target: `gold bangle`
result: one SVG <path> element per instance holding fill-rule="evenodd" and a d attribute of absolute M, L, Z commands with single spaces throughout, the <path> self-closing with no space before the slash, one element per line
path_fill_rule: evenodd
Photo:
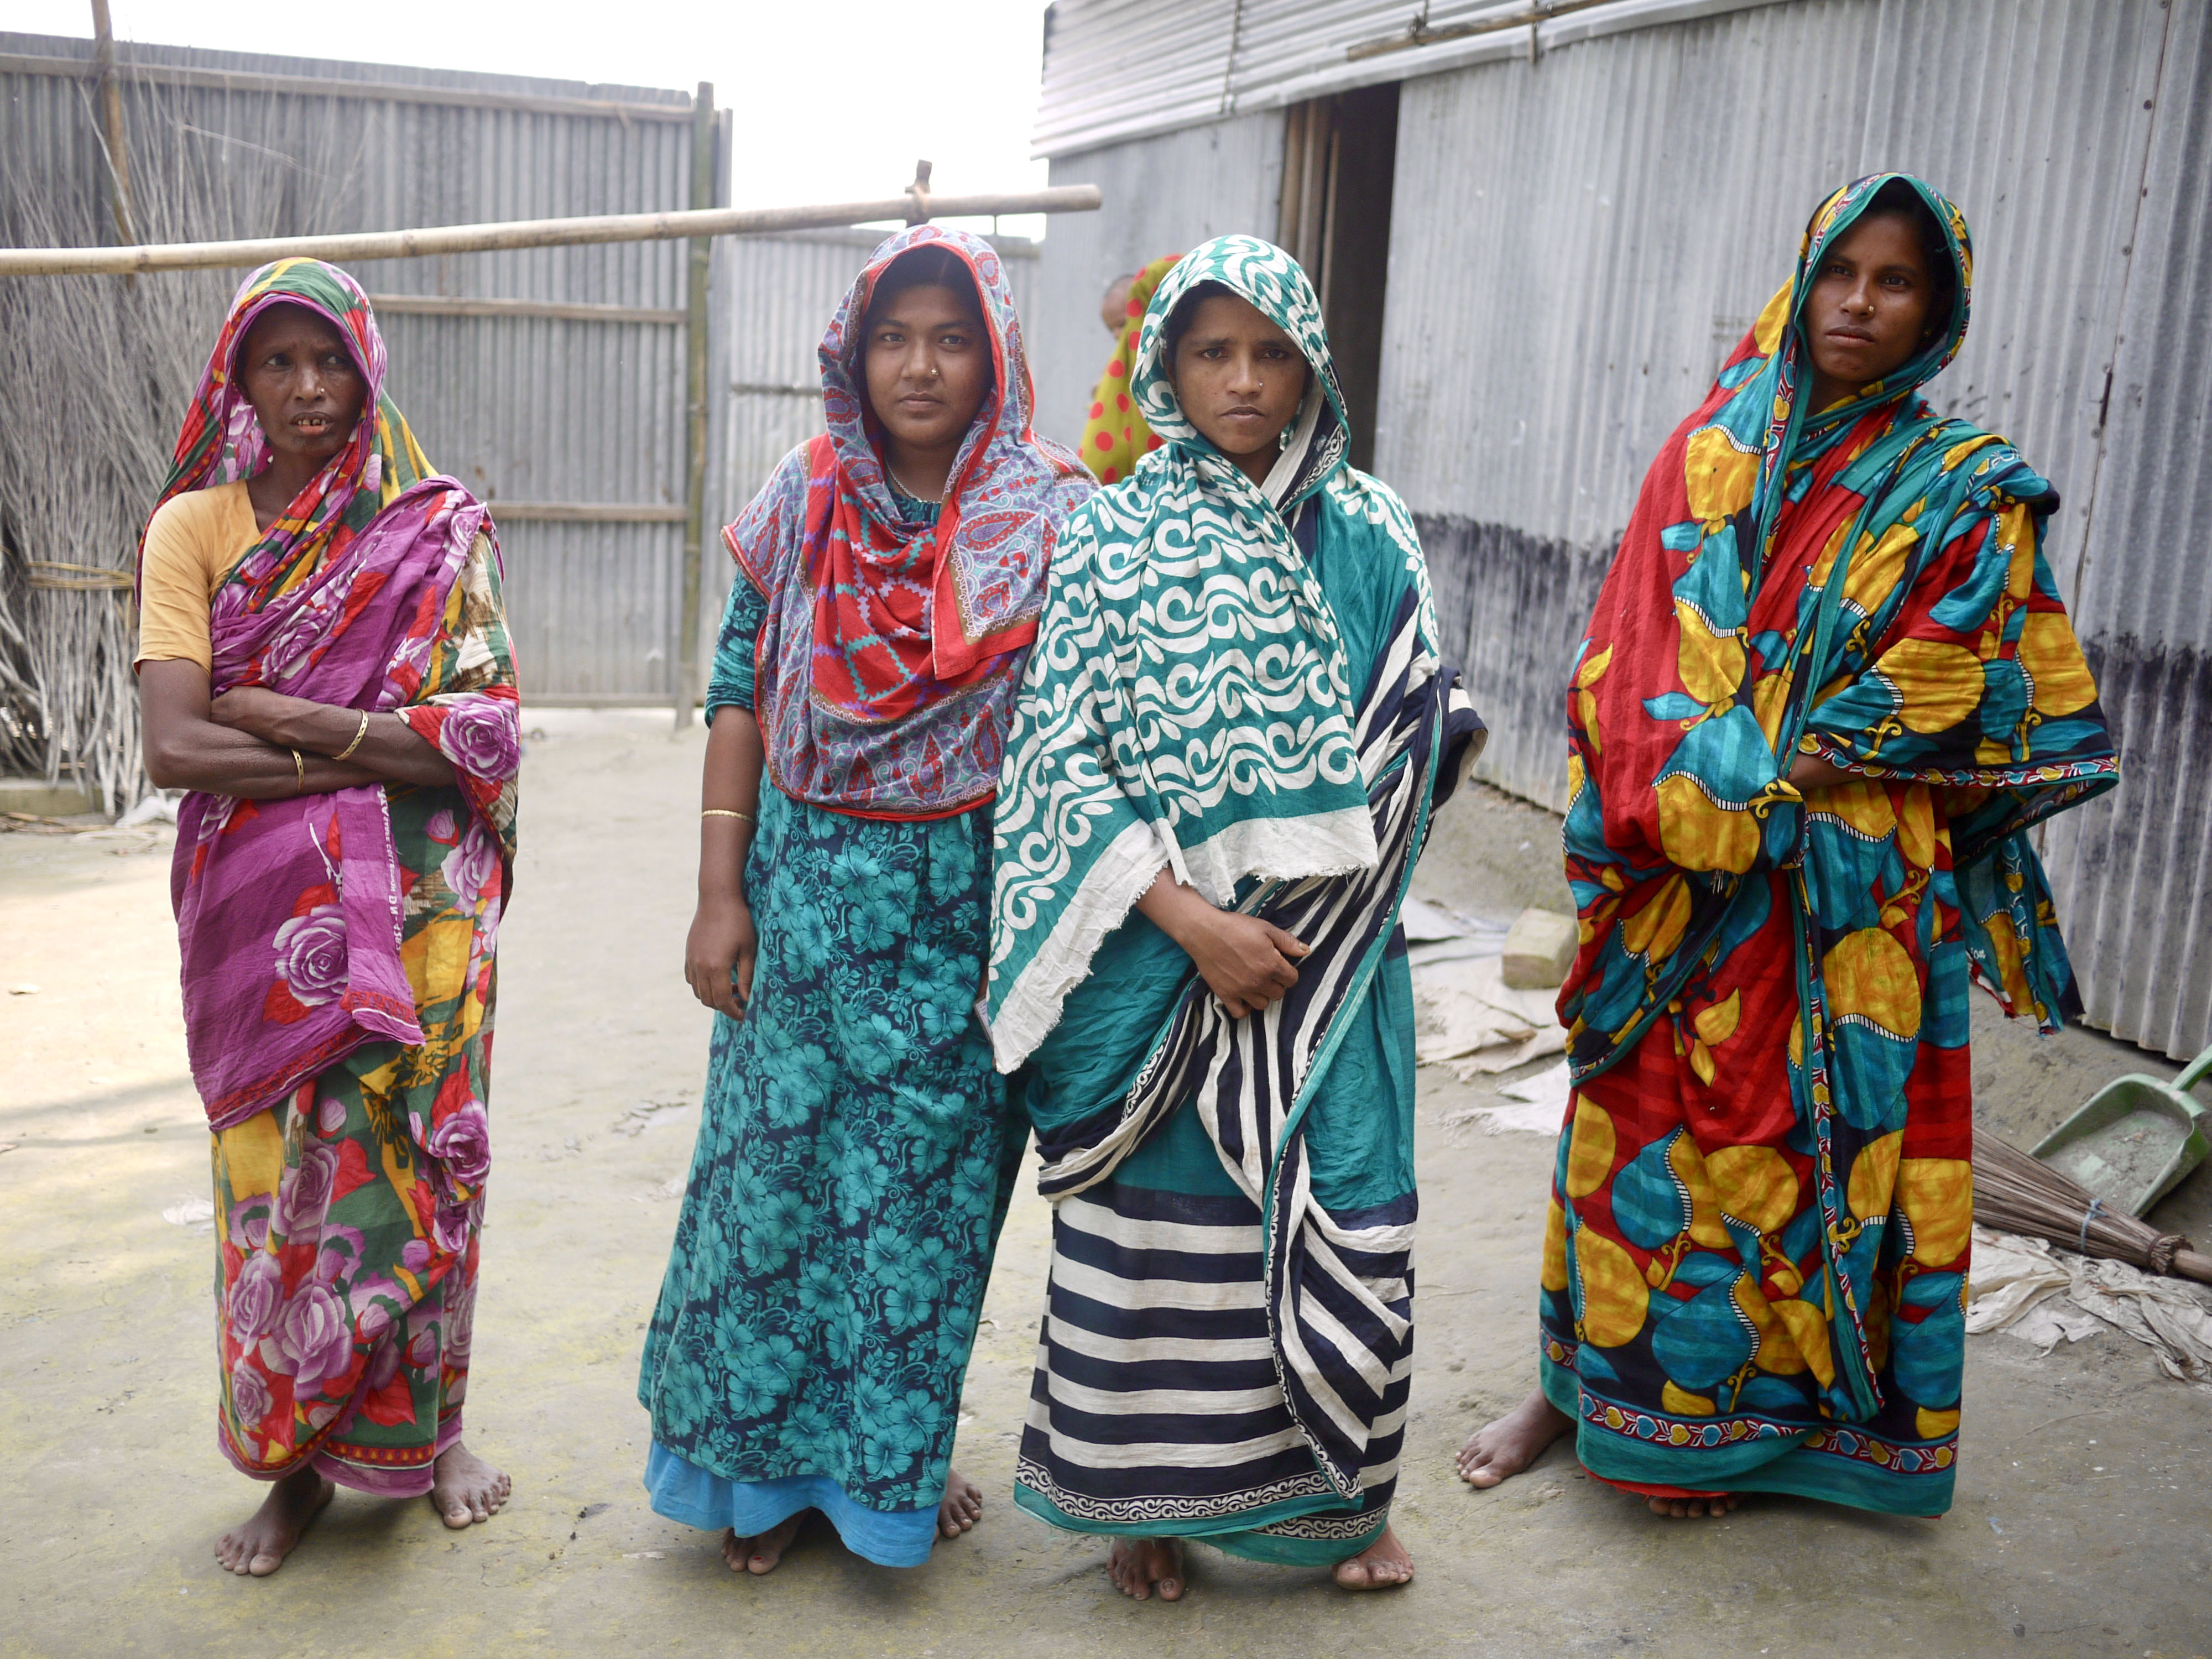
<path fill-rule="evenodd" d="M 295 763 L 295 795 L 304 793 L 304 762 L 300 750 L 294 749 L 289 751 Z"/>
<path fill-rule="evenodd" d="M 757 824 L 757 819 L 752 814 L 731 809 L 702 809 L 702 817 L 718 817 L 734 818 L 750 824 Z"/>
<path fill-rule="evenodd" d="M 331 757 L 337 761 L 343 761 L 349 758 L 358 748 L 367 734 L 369 722 L 368 711 L 363 710 L 361 714 L 360 724 L 352 739 L 345 748 Z"/>

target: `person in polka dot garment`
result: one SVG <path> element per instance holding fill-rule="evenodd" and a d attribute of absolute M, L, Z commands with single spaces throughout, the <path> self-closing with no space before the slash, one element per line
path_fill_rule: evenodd
<path fill-rule="evenodd" d="M 1128 374 L 1142 321 L 1158 285 L 1182 256 L 1170 253 L 1152 262 L 1133 276 L 1116 277 L 1102 300 L 1101 319 L 1115 336 L 1113 354 L 1093 393 L 1080 446 L 1081 459 L 1100 483 L 1109 486 L 1130 477 L 1142 455 L 1160 447 L 1161 441 L 1151 432 L 1129 393 Z"/>

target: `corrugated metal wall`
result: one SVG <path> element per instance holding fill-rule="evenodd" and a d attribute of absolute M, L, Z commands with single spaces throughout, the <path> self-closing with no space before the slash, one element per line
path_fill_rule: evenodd
<path fill-rule="evenodd" d="M 1974 324 L 1961 358 L 1932 390 L 1936 403 L 2008 434 L 2077 502 L 2054 523 L 2051 562 L 2069 592 L 2087 518 L 2078 507 L 2092 473 L 2117 314 L 2166 14 L 2154 0 L 1953 0 L 1933 9 L 1903 0 L 1810 0 L 1607 39 L 1527 63 L 1501 63 L 1407 82 L 1403 90 L 1378 461 L 1436 537 L 1440 581 L 1466 627 L 1468 660 L 1495 730 L 1484 764 L 1501 783 L 1557 806 L 1565 791 L 1556 685 L 1650 458 L 1709 384 L 1713 368 L 1788 272 L 1808 213 L 1839 181 L 1884 167 L 1918 172 L 1955 197 L 1974 228 L 1978 259 Z"/>
<path fill-rule="evenodd" d="M 1243 231 L 1274 232 L 1281 165 L 1283 117 L 1272 111 L 1055 158 L 1051 167 L 1052 184 L 1097 183 L 1104 195 L 1105 211 L 1060 216 L 1042 245 L 1038 291 L 1030 333 L 1039 395 L 1038 428 L 1072 447 L 1079 441 L 1093 389 L 1103 370 L 1111 343 L 1098 318 L 1099 300 L 1111 278 L 1218 234 Z"/>
<path fill-rule="evenodd" d="M 1046 12 L 1042 99 L 1035 137 L 1037 154 L 1060 154 L 1072 143 L 1088 144 L 1217 118 L 1227 111 L 1226 72 L 1230 39 L 1243 0 L 1179 0 L 1166 5 L 1152 0 L 1057 0 Z"/>
<path fill-rule="evenodd" d="M 2127 1038 L 2179 1058 L 2212 1042 L 2212 563 L 2205 529 L 2212 521 L 2212 346 L 2204 326 L 2212 271 L 2212 17 L 2201 0 L 2177 0 L 2155 87 L 2128 88 L 2134 106 L 2156 100 L 2119 323 L 2102 466 L 2071 484 L 2090 520 L 2075 611 L 2123 755 L 2122 786 L 2104 801 L 2055 820 L 2046 835 L 2046 859 L 2092 1019 Z"/>
<path fill-rule="evenodd" d="M 1807 0 L 1409 82 L 1404 87 L 1377 464 L 1421 519 L 1445 612 L 1494 735 L 1482 765 L 1498 782 L 1557 807 L 1565 795 L 1558 688 L 1645 465 L 1789 267 L 1806 214 L 1838 181 L 1887 167 L 1926 175 L 1961 204 L 1977 237 L 1975 323 L 1961 359 L 1930 390 L 1933 401 L 2012 438 L 2067 498 L 2048 545 L 2121 727 L 2128 793 L 2061 819 L 2049 836 L 2093 1019 L 2177 1055 L 2212 1040 L 2212 953 L 2203 941 L 2212 817 L 2206 811 L 2208 589 L 2179 594 L 2153 575 L 2212 503 L 2212 479 L 2145 441 L 2203 423 L 2203 382 L 2172 374 L 2173 341 L 2196 337 L 2177 313 L 2203 294 L 2202 143 L 2203 73 L 2175 60 L 2167 8 L 2154 0 Z M 2168 191 L 2189 191 L 2197 220 L 2142 194 L 2154 130 Z M 2146 408 L 2106 426 L 2106 382 L 2142 386 Z M 2202 7 L 2185 6 L 2178 32 L 2201 34 Z M 2137 368 L 2115 361 L 2124 334 L 2136 341 Z M 1807 63 L 1825 66 L 1806 114 Z"/>
<path fill-rule="evenodd" d="M 391 360 L 389 386 L 433 461 L 491 501 L 507 556 L 511 623 L 526 695 L 538 698 L 657 699 L 671 696 L 684 502 L 684 243 L 537 249 L 362 264 L 353 272 L 372 295 L 411 297 L 420 307 L 460 298 L 621 309 L 646 317 L 458 316 L 380 308 Z M 228 205 L 219 234 L 264 235 L 685 208 L 690 204 L 691 100 L 684 94 L 502 76 L 124 45 L 129 145 L 146 217 L 156 214 L 161 179 L 211 179 Z M 73 77 L 0 72 L 7 165 L 39 168 L 56 188 L 104 200 L 103 161 L 85 83 Z M 429 88 L 483 100 L 484 106 L 171 83 L 158 67 Z M 0 53 L 84 59 L 88 41 L 0 34 Z M 203 353 L 239 271 L 198 279 Z M 141 283 L 191 284 L 197 279 L 158 275 Z M 710 477 L 710 515 L 724 492 Z M 550 107 L 512 107 L 533 96 Z"/>
<path fill-rule="evenodd" d="M 1601 35 L 1771 3 L 1768 0 L 1569 0 L 1575 9 L 1547 20 L 1532 20 L 1532 0 L 1058 0 L 1048 9 L 1042 104 L 1034 133 L 1035 154 L 1056 157 L 1233 115 L 1279 109 L 1298 100 L 1481 62 L 1508 58 Z"/>
<path fill-rule="evenodd" d="M 2094 1020 L 2177 1055 L 2212 1041 L 2212 587 L 2198 544 L 2212 508 L 2201 309 L 2212 277 L 2212 88 L 2203 0 L 1794 0 L 1753 8 L 1642 8 L 1665 25 L 1573 36 L 1571 16 L 1545 27 L 1559 49 L 1406 80 L 1401 93 L 1376 471 L 1401 490 L 1422 522 L 1445 625 L 1493 729 L 1483 772 L 1528 798 L 1564 805 L 1559 696 L 1565 667 L 1649 461 L 1791 265 L 1806 216 L 1835 184 L 1884 167 L 1921 173 L 1957 198 L 1976 232 L 1974 327 L 1959 362 L 1929 390 L 1933 401 L 2012 438 L 2066 496 L 2050 546 L 2120 731 L 2127 781 L 2118 796 L 2059 819 L 2046 840 Z M 1073 340 L 1106 276 L 1198 234 L 1273 227 L 1279 137 L 1249 116 L 1054 158 L 1054 179 L 1107 185 L 1108 210 L 1045 253 L 1042 312 Z M 1096 333 L 1054 386 L 1073 410 L 1097 371 Z M 1040 137 L 1054 130 L 1050 58 Z M 1229 206 L 1211 217 L 1190 210 L 1201 197 Z"/>

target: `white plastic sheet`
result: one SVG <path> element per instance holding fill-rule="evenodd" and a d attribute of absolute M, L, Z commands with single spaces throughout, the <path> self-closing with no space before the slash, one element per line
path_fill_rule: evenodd
<path fill-rule="evenodd" d="M 1494 953 L 1480 957 L 1428 962 L 1416 966 L 1413 977 L 1417 1023 L 1417 1056 L 1422 1064 L 1446 1064 L 1464 1081 L 1501 1073 L 1543 1056 L 1564 1052 L 1565 1033 L 1557 1022 L 1553 990 L 1514 990 L 1503 983 L 1501 955 Z"/>
<path fill-rule="evenodd" d="M 2212 1312 L 2203 1291 L 2179 1279 L 2151 1274 L 2118 1261 L 2088 1258 L 2055 1249 L 2046 1242 L 1975 1226 L 1966 1325 L 1970 1334 L 2002 1329 L 2049 1352 L 2061 1341 L 2076 1341 L 2109 1328 L 2148 1346 L 2166 1374 L 2212 1390 Z"/>

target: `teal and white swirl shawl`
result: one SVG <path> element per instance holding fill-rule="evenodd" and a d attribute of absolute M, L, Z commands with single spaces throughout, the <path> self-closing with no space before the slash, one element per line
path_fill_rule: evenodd
<path fill-rule="evenodd" d="M 1290 529 L 1303 507 L 1331 519 L 1328 532 L 1370 545 L 1376 561 L 1403 562 L 1419 588 L 1422 641 L 1437 638 L 1425 567 L 1411 517 L 1393 491 L 1346 464 L 1348 432 L 1316 295 L 1295 259 L 1256 237 L 1227 235 L 1192 250 L 1159 284 L 1141 328 L 1131 380 L 1140 411 L 1164 446 L 1145 457 L 1131 477 L 1093 497 L 1065 522 L 1051 566 L 1048 600 L 1016 705 L 996 811 L 992 951 L 986 1008 L 999 1068 L 1012 1072 L 1050 1031 L 1098 947 L 1164 866 L 1219 907 L 1232 905 L 1246 878 L 1290 879 L 1375 869 L 1379 857 L 1361 761 L 1355 687 L 1335 617 Z M 1211 281 L 1243 297 L 1299 344 L 1313 379 L 1282 458 L 1263 487 L 1256 486 L 1188 421 L 1168 377 L 1163 331 L 1177 302 L 1196 285 Z"/>

